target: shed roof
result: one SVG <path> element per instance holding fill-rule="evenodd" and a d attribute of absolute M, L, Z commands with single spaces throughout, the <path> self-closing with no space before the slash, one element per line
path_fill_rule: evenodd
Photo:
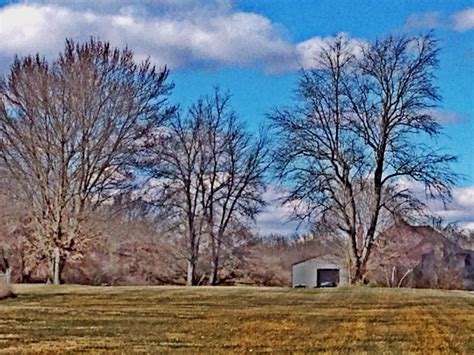
<path fill-rule="evenodd" d="M 343 261 L 341 257 L 334 254 L 322 254 L 322 255 L 306 258 L 296 262 L 292 263 L 292 266 L 306 262 L 312 260 L 320 259 L 321 260 L 327 260 L 330 258 L 333 260 Z"/>

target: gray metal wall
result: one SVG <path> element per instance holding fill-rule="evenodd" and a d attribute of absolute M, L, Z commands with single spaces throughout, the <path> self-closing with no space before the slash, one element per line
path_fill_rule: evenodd
<path fill-rule="evenodd" d="M 339 269 L 339 286 L 345 285 L 349 284 L 349 276 L 347 264 L 333 257 L 318 257 L 298 263 L 293 265 L 292 270 L 292 286 L 317 287 L 317 269 Z"/>

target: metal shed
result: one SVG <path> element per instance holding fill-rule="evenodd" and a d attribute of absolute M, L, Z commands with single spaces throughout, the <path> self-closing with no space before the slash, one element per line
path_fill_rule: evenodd
<path fill-rule="evenodd" d="M 335 256 L 326 255 L 309 259 L 293 264 L 292 269 L 292 287 L 307 287 L 311 288 L 316 287 L 335 287 L 349 284 L 349 275 L 347 263 Z"/>

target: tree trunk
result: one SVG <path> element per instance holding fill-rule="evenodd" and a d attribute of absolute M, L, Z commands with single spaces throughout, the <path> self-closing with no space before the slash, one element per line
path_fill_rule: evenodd
<path fill-rule="evenodd" d="M 223 238 L 223 230 L 221 227 L 216 237 L 215 233 L 212 235 L 211 242 L 212 257 L 211 262 L 211 270 L 210 274 L 209 285 L 214 286 L 218 285 L 219 279 L 220 260 L 221 250 L 221 245 Z"/>
<path fill-rule="evenodd" d="M 7 267 L 5 271 L 5 280 L 8 285 L 11 281 L 11 268 L 9 267 Z"/>
<path fill-rule="evenodd" d="M 219 280 L 218 279 L 219 264 L 219 260 L 218 256 L 215 256 L 212 261 L 211 264 L 212 268 L 210 276 L 209 284 L 212 286 L 213 286 L 217 285 Z"/>
<path fill-rule="evenodd" d="M 51 267 L 51 273 L 52 283 L 55 285 L 60 285 L 62 280 L 61 281 L 61 276 L 64 265 L 64 260 L 61 256 L 60 249 L 59 247 L 55 247 L 53 250 L 52 260 Z"/>
<path fill-rule="evenodd" d="M 196 269 L 195 260 L 188 260 L 187 271 L 187 281 L 186 285 L 189 286 L 194 286 L 196 283 L 196 275 L 195 277 Z"/>
<path fill-rule="evenodd" d="M 365 274 L 364 270 L 364 266 L 361 261 L 358 257 L 355 261 L 353 275 L 352 274 L 351 284 L 362 284 L 364 279 L 364 274 Z"/>
<path fill-rule="evenodd" d="M 11 275 L 11 270 L 10 265 L 7 258 L 5 256 L 5 252 L 3 249 L 1 255 L 3 265 L 5 278 L 5 282 L 8 284 L 10 283 Z"/>

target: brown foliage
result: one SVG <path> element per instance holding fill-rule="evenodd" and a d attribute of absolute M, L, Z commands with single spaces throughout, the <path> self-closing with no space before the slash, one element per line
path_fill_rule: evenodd
<path fill-rule="evenodd" d="M 34 227 L 34 245 L 48 261 L 51 281 L 59 283 L 64 265 L 71 256 L 87 246 L 89 233 L 83 230 L 83 224 L 92 213 L 94 209 L 126 186 L 131 175 L 127 165 L 133 153 L 130 148 L 135 140 L 139 139 L 150 123 L 157 124 L 169 114 L 166 99 L 171 86 L 166 83 L 168 69 L 158 70 L 147 60 L 137 65 L 130 50 L 113 48 L 109 43 L 93 39 L 83 44 L 77 44 L 67 39 L 64 51 L 52 63 L 38 56 L 17 57 L 11 67 L 7 80 L 0 80 L 0 169 L 3 179 L 8 179 L 13 190 L 9 196 L 22 200 Z"/>
<path fill-rule="evenodd" d="M 474 289 L 474 269 L 472 261 L 474 260 L 474 252 L 464 249 L 429 226 L 412 226 L 400 220 L 381 235 L 377 242 L 374 252 L 374 256 L 369 268 L 369 277 L 372 282 L 386 286 L 393 286 L 458 289 Z"/>

